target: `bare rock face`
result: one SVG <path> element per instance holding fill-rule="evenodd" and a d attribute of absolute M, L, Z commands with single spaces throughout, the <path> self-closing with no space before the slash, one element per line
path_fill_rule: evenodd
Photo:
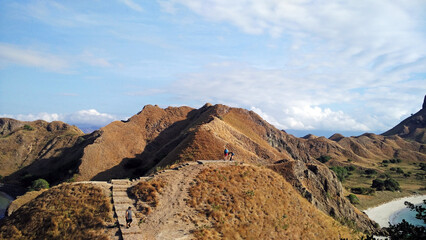
<path fill-rule="evenodd" d="M 342 186 L 335 174 L 324 165 L 319 163 L 304 163 L 300 161 L 283 161 L 268 167 L 279 173 L 297 189 L 300 194 L 319 209 L 343 223 L 352 225 L 363 231 L 373 232 L 377 230 L 374 226 L 374 222 L 368 218 L 365 214 L 356 209 L 344 196 Z"/>
<path fill-rule="evenodd" d="M 6 136 L 13 132 L 19 128 L 20 128 L 25 125 L 24 124 L 23 122 L 13 119 L 7 118 L 0 118 L 0 135 L 2 136 Z"/>

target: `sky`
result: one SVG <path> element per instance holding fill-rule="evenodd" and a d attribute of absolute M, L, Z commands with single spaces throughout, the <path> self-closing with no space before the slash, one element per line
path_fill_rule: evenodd
<path fill-rule="evenodd" d="M 329 136 L 333 133 L 360 134 L 365 132 L 382 133 L 420 109 L 426 92 L 426 0 L 362 0 L 352 1 L 330 0 L 134 0 L 14 1 L 0 0 L 0 116 L 29 121 L 39 119 L 50 121 L 58 120 L 79 126 L 103 126 L 115 120 L 124 120 L 139 112 L 145 105 L 202 107 L 207 102 L 252 110 L 278 128 L 297 135 L 311 133 Z"/>

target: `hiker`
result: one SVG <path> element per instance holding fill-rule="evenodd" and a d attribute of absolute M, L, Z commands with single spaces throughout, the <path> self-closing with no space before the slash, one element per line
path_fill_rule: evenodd
<path fill-rule="evenodd" d="M 229 160 L 232 161 L 232 159 L 235 154 L 233 152 L 229 152 L 228 156 L 229 154 L 230 156 Z"/>
<path fill-rule="evenodd" d="M 129 206 L 129 207 L 126 211 L 125 217 L 126 219 L 126 227 L 129 228 L 132 222 L 132 213 L 131 206 Z"/>
<path fill-rule="evenodd" d="M 229 152 L 230 151 L 226 148 L 225 147 L 224 154 L 224 160 L 227 160 Z"/>

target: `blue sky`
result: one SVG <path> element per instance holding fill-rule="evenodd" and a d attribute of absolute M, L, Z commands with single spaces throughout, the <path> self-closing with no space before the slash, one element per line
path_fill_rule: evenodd
<path fill-rule="evenodd" d="M 134 0 L 86 1 L 12 1 L 2 0 L 0 6 L 0 116 L 28 120 L 43 119 L 48 121 L 59 120 L 78 125 L 104 125 L 114 120 L 125 119 L 137 113 L 147 104 L 156 104 L 162 107 L 186 105 L 197 108 L 207 102 L 224 104 L 253 110 L 278 128 L 299 134 L 310 132 L 326 135 L 333 132 L 354 133 L 370 132 L 381 133 L 420 109 L 426 90 L 426 2 L 422 0 L 341 1 L 247 0 L 224 1 L 220 0 L 175 0 L 141 1 Z"/>

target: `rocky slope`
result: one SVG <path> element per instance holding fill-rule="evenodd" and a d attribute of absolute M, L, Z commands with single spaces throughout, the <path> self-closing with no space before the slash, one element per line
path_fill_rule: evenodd
<path fill-rule="evenodd" d="M 387 136 L 397 135 L 403 138 L 416 141 L 422 143 L 426 143 L 426 95 L 421 110 L 404 120 L 396 126 L 388 131 L 387 131 L 381 135 Z"/>
<path fill-rule="evenodd" d="M 79 138 L 84 134 L 78 128 L 58 121 L 49 123 L 44 121 L 24 122 L 7 118 L 0 118 L 0 175 L 7 176 L 15 172 L 22 170 L 35 163 L 39 164 L 50 159 L 55 159 L 59 161 L 58 157 L 62 155 L 65 149 L 75 146 Z M 52 170 L 49 166 L 48 171 Z"/>

